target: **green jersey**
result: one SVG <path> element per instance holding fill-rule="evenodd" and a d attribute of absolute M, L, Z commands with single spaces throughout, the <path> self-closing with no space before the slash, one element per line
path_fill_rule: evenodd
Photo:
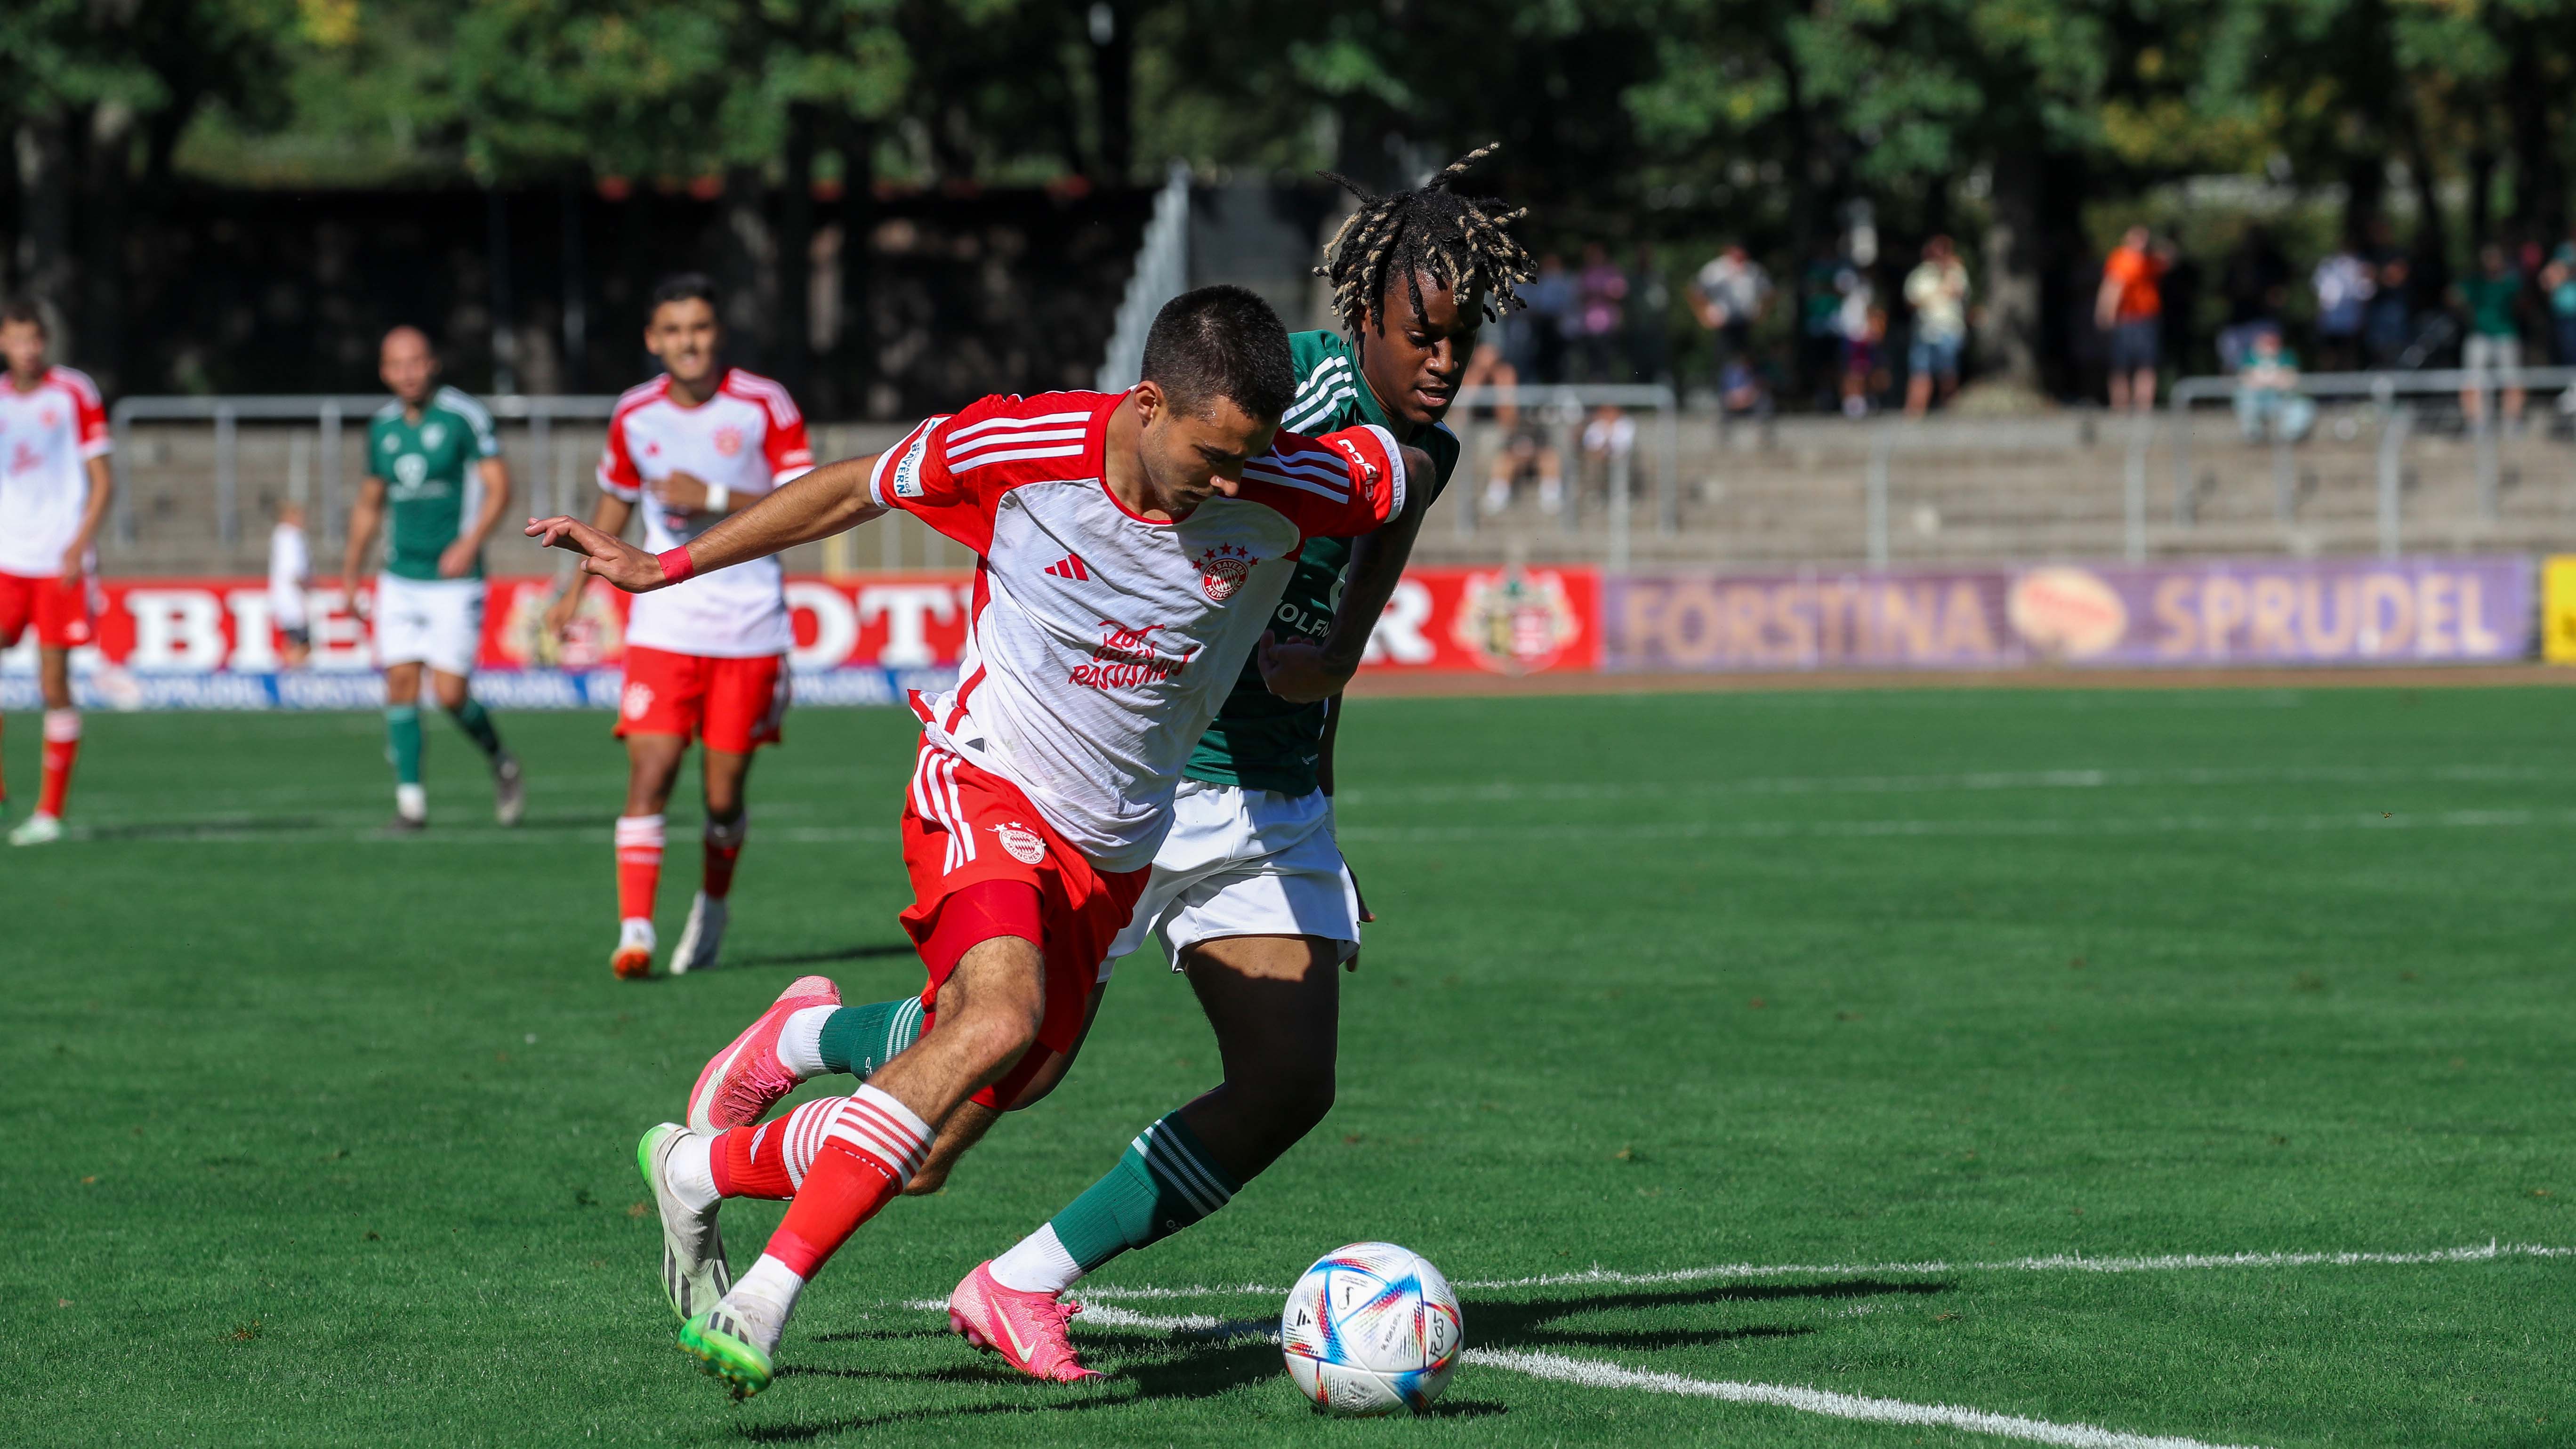
<path fill-rule="evenodd" d="M 386 572 L 401 578 L 438 580 L 440 557 L 479 513 L 481 501 L 480 461 L 501 454 L 491 415 L 474 399 L 454 387 L 441 387 L 424 403 L 418 423 L 411 422 L 399 400 L 378 411 L 368 431 L 367 473 L 386 484 Z M 483 570 L 479 554 L 467 576 L 481 578 Z"/>
<path fill-rule="evenodd" d="M 1197 781 L 1301 795 L 1315 792 L 1327 703 L 1293 704 L 1269 692 L 1260 675 L 1257 657 L 1247 660 L 1243 672 L 1188 762 L 1184 776 Z M 1359 424 L 1397 427 L 1361 377 L 1358 351 L 1336 332 L 1310 331 L 1291 335 L 1292 358 L 1303 381 L 1281 424 L 1285 430 L 1312 437 Z M 1341 595 L 1352 545 L 1344 538 L 1308 539 L 1273 617 L 1278 636 L 1320 642 L 1329 632 Z M 1460 442 L 1444 425 L 1435 425 L 1407 441 L 1431 455 L 1435 474 L 1425 506 L 1442 490 L 1459 460 Z"/>

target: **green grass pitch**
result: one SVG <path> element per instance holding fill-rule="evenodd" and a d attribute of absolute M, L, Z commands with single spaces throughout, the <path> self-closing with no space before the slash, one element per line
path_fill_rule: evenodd
<path fill-rule="evenodd" d="M 2576 1246 L 2576 998 L 2568 973 L 2576 790 L 2561 690 L 2136 692 L 1928 691 L 1360 702 L 1344 732 L 1344 842 L 1382 919 L 1345 994 L 1340 1103 L 1325 1126 L 1213 1220 L 1110 1269 L 1077 1339 L 1108 1378 L 1071 1390 L 1014 1380 L 917 1309 L 1093 1179 L 1141 1126 L 1215 1080 L 1213 1045 L 1184 988 L 1148 953 L 1121 971 L 1084 1060 L 1052 1100 L 1002 1126 L 938 1197 L 903 1201 L 861 1232 L 809 1294 L 770 1394 L 737 1408 L 676 1352 L 632 1155 L 642 1129 L 677 1114 L 700 1062 L 796 973 L 832 972 L 853 1001 L 914 991 L 892 829 L 915 733 L 903 713 L 802 711 L 758 770 L 727 971 L 635 985 L 613 981 L 610 834 L 624 767 L 601 716 L 503 716 L 532 780 L 527 828 L 499 832 L 463 741 L 432 723 L 430 835 L 373 839 L 391 803 L 377 720 L 364 716 L 91 716 L 68 844 L 0 854 L 0 1053 L 10 1065 L 0 1444 L 1406 1443 L 2003 1444 L 1963 1430 L 1463 1367 L 1434 1419 L 1318 1423 L 1258 1339 L 1173 1329 L 1170 1316 L 1274 1316 L 1270 1291 L 1149 1299 L 1114 1290 L 1287 1284 L 1314 1255 L 1361 1237 L 1405 1242 L 1469 1284 L 1573 1272 L 1810 1265 L 1809 1271 L 1467 1289 L 1469 1345 L 1712 1382 L 1788 1386 L 2226 1445 L 2540 1446 L 2576 1443 L 2576 1258 L 2164 1268 L 2108 1273 L 2010 1266 L 2034 1255 L 2420 1253 L 2480 1244 Z M 696 865 L 694 806 L 675 809 L 662 924 L 674 936 Z M 33 793 L 37 729 L 12 716 L 4 746 L 19 811 Z M 778 1209 L 729 1207 L 734 1262 L 746 1265 Z"/>

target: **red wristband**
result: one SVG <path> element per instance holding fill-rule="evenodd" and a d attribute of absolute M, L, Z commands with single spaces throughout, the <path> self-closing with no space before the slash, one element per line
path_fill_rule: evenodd
<path fill-rule="evenodd" d="M 667 581 L 674 584 L 685 580 L 694 574 L 695 567 L 686 547 L 682 546 L 660 553 L 656 557 Z"/>

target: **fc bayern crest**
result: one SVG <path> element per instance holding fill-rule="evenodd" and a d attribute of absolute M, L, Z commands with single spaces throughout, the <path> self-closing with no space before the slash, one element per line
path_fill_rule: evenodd
<path fill-rule="evenodd" d="M 1242 546 L 1223 544 L 1206 550 L 1199 558 L 1203 592 L 1213 601 L 1221 603 L 1229 599 L 1241 588 L 1252 566 L 1259 562 Z"/>
<path fill-rule="evenodd" d="M 1005 851 L 1023 864 L 1036 865 L 1043 859 L 1046 849 L 1044 838 L 1035 831 L 1016 821 L 990 826 Z"/>
<path fill-rule="evenodd" d="M 742 448 L 744 439 L 740 428 L 725 426 L 718 429 L 714 435 L 714 445 L 719 454 L 729 458 L 738 455 Z"/>

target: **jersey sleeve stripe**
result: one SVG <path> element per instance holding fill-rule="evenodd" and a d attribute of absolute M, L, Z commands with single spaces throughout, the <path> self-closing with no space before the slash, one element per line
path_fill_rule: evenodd
<path fill-rule="evenodd" d="M 982 451 L 1033 443 L 1055 442 L 1086 437 L 1087 428 L 1071 428 L 1036 430 L 1008 433 L 999 433 L 949 447 L 944 455 L 953 463 Z"/>
<path fill-rule="evenodd" d="M 995 463 L 1032 459 L 1079 456 L 1086 450 L 1081 444 L 1066 446 L 1018 449 L 989 454 L 959 462 L 951 461 L 951 472 L 964 472 Z"/>
<path fill-rule="evenodd" d="M 978 434 L 990 429 L 1022 429 L 1076 422 L 1087 422 L 1093 415 L 1089 410 L 1076 410 L 1024 418 L 1010 417 L 996 417 L 956 430 L 947 436 L 950 441 Z"/>
<path fill-rule="evenodd" d="M 1296 393 L 1297 399 L 1306 400 L 1349 384 L 1352 375 L 1347 362 L 1337 358 L 1332 360 L 1301 384 Z"/>
<path fill-rule="evenodd" d="M 1346 360 L 1338 355 L 1326 355 L 1299 385 L 1297 392 L 1302 394 L 1315 385 L 1316 381 L 1328 370 L 1338 365 L 1347 366 Z"/>
<path fill-rule="evenodd" d="M 1256 464 L 1245 467 L 1244 476 L 1276 485 L 1310 493 L 1338 503 L 1345 501 L 1348 496 L 1345 491 L 1330 489 Z"/>
<path fill-rule="evenodd" d="M 1318 455 L 1293 456 L 1274 453 L 1258 461 L 1262 465 L 1276 468 L 1347 492 L 1348 464 L 1337 457 Z"/>
<path fill-rule="evenodd" d="M 1381 516 L 1391 518 L 1404 511 L 1408 479 L 1402 448 L 1389 430 L 1374 424 L 1366 424 L 1368 431 L 1374 435 L 1384 451 L 1390 469 L 1389 484 L 1389 501 Z"/>
<path fill-rule="evenodd" d="M 1356 400 L 1356 389 L 1344 386 L 1301 404 L 1293 404 L 1290 412 L 1281 425 L 1291 431 L 1298 431 L 1329 416 L 1342 404 Z"/>
<path fill-rule="evenodd" d="M 101 395 L 93 380 L 84 372 L 67 366 L 56 365 L 47 369 L 51 377 L 61 382 L 80 400 L 95 408 L 102 405 Z"/>

